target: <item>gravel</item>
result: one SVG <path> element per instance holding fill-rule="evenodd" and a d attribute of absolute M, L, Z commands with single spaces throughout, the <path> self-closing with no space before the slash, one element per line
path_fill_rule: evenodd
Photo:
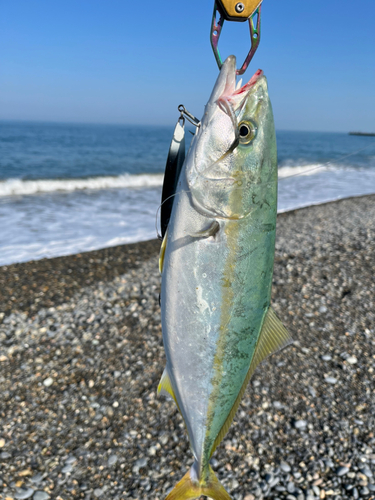
<path fill-rule="evenodd" d="M 162 499 L 193 462 L 182 420 L 172 402 L 156 396 L 156 390 L 165 362 L 161 336 L 159 300 L 160 279 L 157 268 L 159 242 L 152 241 L 73 256 L 9 266 L 0 268 L 0 492 L 0 499 L 24 498 L 65 500 L 74 499 Z M 374 317 L 375 233 L 375 195 L 303 209 L 279 215 L 272 305 L 295 339 L 294 345 L 268 359 L 257 370 L 244 397 L 232 426 L 212 459 L 212 467 L 234 500 L 277 499 L 285 500 L 374 498 L 375 448 L 375 406 L 373 376 L 375 365 Z"/>

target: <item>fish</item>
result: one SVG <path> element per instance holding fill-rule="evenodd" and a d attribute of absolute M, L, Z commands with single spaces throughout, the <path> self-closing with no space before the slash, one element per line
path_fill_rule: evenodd
<path fill-rule="evenodd" d="M 291 338 L 270 305 L 274 259 L 277 206 L 277 150 L 273 115 L 266 78 L 260 69 L 245 85 L 236 85 L 236 57 L 230 55 L 224 62 L 176 183 L 172 210 L 161 248 L 159 264 L 161 273 L 161 315 L 163 340 L 166 356 L 166 366 L 157 391 L 172 396 L 185 423 L 194 459 L 192 467 L 167 496 L 167 500 L 189 500 L 205 495 L 215 500 L 230 500 L 230 496 L 217 478 L 210 465 L 212 455 L 229 429 L 249 381 L 256 368 L 266 357 L 291 343 Z"/>

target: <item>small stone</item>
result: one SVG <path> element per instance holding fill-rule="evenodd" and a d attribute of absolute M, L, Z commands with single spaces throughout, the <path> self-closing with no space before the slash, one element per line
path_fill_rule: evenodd
<path fill-rule="evenodd" d="M 359 498 L 359 494 L 357 489 L 358 488 L 354 487 L 351 492 L 352 495 L 355 500 L 357 500 Z"/>
<path fill-rule="evenodd" d="M 4 355 L 0 355 L 0 362 L 4 362 L 8 360 L 8 358 Z"/>
<path fill-rule="evenodd" d="M 323 355 L 322 358 L 323 361 L 330 361 L 332 359 L 331 355 L 327 354 L 325 355 Z"/>
<path fill-rule="evenodd" d="M 320 488 L 318 486 L 314 485 L 313 486 L 313 491 L 315 496 L 319 498 L 320 496 Z"/>
<path fill-rule="evenodd" d="M 155 456 L 157 452 L 157 450 L 155 446 L 151 446 L 148 451 L 148 454 L 151 456 Z M 212 460 L 210 461 L 211 465 L 213 465 Z"/>
<path fill-rule="evenodd" d="M 283 461 L 280 465 L 280 468 L 283 472 L 288 473 L 291 471 L 291 468 L 288 463 L 284 462 Z"/>
<path fill-rule="evenodd" d="M 255 500 L 255 496 L 251 494 L 249 494 L 245 496 L 244 499 L 245 500 Z"/>
<path fill-rule="evenodd" d="M 159 439 L 161 444 L 164 445 L 166 445 L 168 441 L 168 436 L 167 434 L 163 434 Z"/>
<path fill-rule="evenodd" d="M 44 491 L 37 491 L 34 493 L 33 500 L 47 500 L 51 497 Z"/>
<path fill-rule="evenodd" d="M 238 480 L 236 478 L 232 478 L 231 484 L 230 488 L 232 491 L 238 488 L 239 484 Z"/>
<path fill-rule="evenodd" d="M 93 388 L 95 384 L 93 380 L 89 380 L 88 384 L 89 388 Z"/>
<path fill-rule="evenodd" d="M 16 499 L 22 500 L 30 498 L 34 493 L 34 489 L 30 488 L 25 489 L 21 488 L 18 488 L 14 496 L 15 500 Z"/>
<path fill-rule="evenodd" d="M 43 475 L 42 474 L 38 474 L 36 475 L 31 478 L 31 482 L 35 484 L 39 484 L 43 479 Z"/>
<path fill-rule="evenodd" d="M 279 477 L 276 477 L 272 479 L 273 480 L 269 482 L 269 486 L 271 490 L 273 488 L 279 483 L 280 479 Z"/>
<path fill-rule="evenodd" d="M 315 389 L 311 386 L 310 385 L 308 389 L 310 394 L 314 399 L 316 397 L 316 393 Z"/>
<path fill-rule="evenodd" d="M 132 470 L 134 471 L 132 472 L 138 473 L 139 471 L 139 469 L 146 467 L 148 460 L 148 458 L 144 457 L 145 458 L 138 459 L 135 463 Z"/>
<path fill-rule="evenodd" d="M 366 487 L 362 487 L 360 491 L 360 495 L 365 496 L 369 495 L 370 494 L 370 490 Z"/>
<path fill-rule="evenodd" d="M 345 466 L 343 466 L 339 467 L 336 471 L 336 473 L 338 476 L 342 476 L 348 473 L 349 472 L 349 468 Z"/>
<path fill-rule="evenodd" d="M 292 494 L 293 493 L 295 492 L 295 484 L 293 482 L 289 482 L 287 485 L 287 491 Z"/>
<path fill-rule="evenodd" d="M 94 489 L 93 493 L 96 498 L 98 498 L 103 495 L 104 492 L 103 491 L 101 488 L 97 488 L 95 489 Z"/>
<path fill-rule="evenodd" d="M 346 360 L 346 362 L 353 365 L 357 363 L 358 361 L 356 357 L 354 356 L 349 356 Z"/>
<path fill-rule="evenodd" d="M 323 314 L 327 312 L 327 307 L 323 305 L 323 307 L 322 305 L 319 309 L 319 312 Z"/>
<path fill-rule="evenodd" d="M 325 377 L 325 381 L 328 383 L 333 385 L 337 383 L 337 379 L 333 377 L 327 376 L 329 377 Z"/>
<path fill-rule="evenodd" d="M 117 455 L 110 455 L 110 457 L 108 459 L 108 466 L 110 467 L 116 464 L 118 460 L 118 459 Z"/>
<path fill-rule="evenodd" d="M 66 464 L 62 469 L 61 473 L 71 473 L 73 471 L 73 467 L 72 464 Z"/>
<path fill-rule="evenodd" d="M 265 480 L 268 484 L 269 483 L 273 480 L 273 474 L 271 473 L 267 473 L 265 476 Z"/>
<path fill-rule="evenodd" d="M 299 420 L 294 422 L 294 427 L 297 429 L 305 429 L 307 425 L 307 422 L 304 420 Z"/>
<path fill-rule="evenodd" d="M 3 448 L 5 445 L 5 440 L 2 438 L 0 438 L 0 448 Z"/>
<path fill-rule="evenodd" d="M 361 473 L 368 477 L 368 478 L 372 478 L 373 476 L 371 469 L 369 467 L 365 467 L 360 469 Z"/>
<path fill-rule="evenodd" d="M 50 387 L 53 383 L 54 381 L 52 377 L 49 377 L 43 381 L 43 385 L 46 387 Z"/>
<path fill-rule="evenodd" d="M 11 458 L 11 454 L 7 452 L 4 452 L 0 453 L 0 458 L 3 459 L 7 459 Z"/>

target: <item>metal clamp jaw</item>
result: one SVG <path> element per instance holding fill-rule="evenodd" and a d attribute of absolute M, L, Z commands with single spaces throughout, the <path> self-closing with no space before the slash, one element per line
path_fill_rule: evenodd
<path fill-rule="evenodd" d="M 219 69 L 223 64 L 218 47 L 218 44 L 222 28 L 225 20 L 241 22 L 248 20 L 250 29 L 251 47 L 249 52 L 245 60 L 240 69 L 237 69 L 237 75 L 241 75 L 245 72 L 253 57 L 259 45 L 260 41 L 261 9 L 262 0 L 215 0 L 210 36 L 211 44 Z M 220 16 L 218 22 L 216 22 L 217 14 Z"/>
<path fill-rule="evenodd" d="M 217 0 L 217 3 L 221 12 L 223 13 L 226 20 L 243 22 L 253 15 L 258 8 L 262 2 L 262 0 Z"/>

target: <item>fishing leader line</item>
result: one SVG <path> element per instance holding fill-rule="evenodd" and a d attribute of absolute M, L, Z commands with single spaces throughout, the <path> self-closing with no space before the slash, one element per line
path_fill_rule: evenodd
<path fill-rule="evenodd" d="M 283 177 L 280 178 L 279 181 L 290 178 L 306 174 L 321 168 L 324 168 L 329 165 L 337 162 L 352 156 L 364 150 L 369 148 L 370 146 L 375 145 L 375 141 L 372 141 L 370 144 L 351 153 L 341 157 L 336 160 L 331 160 L 328 162 L 317 166 L 299 173 L 293 174 Z"/>

